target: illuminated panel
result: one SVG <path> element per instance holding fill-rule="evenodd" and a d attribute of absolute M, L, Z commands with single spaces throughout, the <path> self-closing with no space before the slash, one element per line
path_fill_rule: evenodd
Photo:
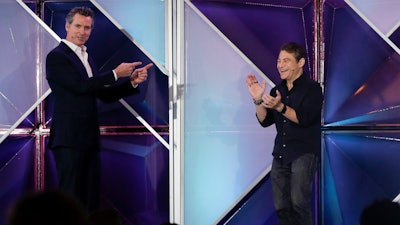
<path fill-rule="evenodd" d="M 381 32 L 388 37 L 394 30 L 396 30 L 400 24 L 400 14 L 398 13 L 400 9 L 400 1 L 396 0 L 347 0 L 348 3 L 353 5 L 357 10 Z"/>
<path fill-rule="evenodd" d="M 400 115 L 399 111 L 400 99 L 398 96 L 398 87 L 400 83 L 400 58 L 398 53 L 384 40 L 363 20 L 349 7 L 345 7 L 336 9 L 331 9 L 327 5 L 325 11 L 331 11 L 332 18 L 325 20 L 325 28 L 328 33 L 326 38 L 325 87 L 324 123 L 328 126 L 361 125 L 383 125 L 385 124 L 394 125 L 399 123 Z"/>
<path fill-rule="evenodd" d="M 147 51 L 159 62 L 165 66 L 166 61 L 165 58 L 165 0 L 97 0 L 95 1 L 121 26 L 120 29 L 125 30 L 139 46 L 143 46 L 143 50 Z"/>
<path fill-rule="evenodd" d="M 34 190 L 34 149 L 35 139 L 31 137 L 13 137 L 9 136 L 0 146 L 0 190 L 0 221 L 6 221 L 7 213 L 12 204 L 23 194 Z"/>
<path fill-rule="evenodd" d="M 151 135 L 113 135 L 102 137 L 102 198 L 106 208 L 115 208 L 127 222 L 122 224 L 160 224 L 168 221 L 169 213 L 169 176 L 168 150 Z"/>
<path fill-rule="evenodd" d="M 14 0 L 3 0 L 0 4 L 0 32 L 2 35 L 2 49 L 0 53 L 0 128 L 12 128 L 14 124 L 20 123 L 35 106 L 38 101 L 49 89 L 44 77 L 44 71 L 43 62 L 47 54 L 53 47 L 57 45 L 57 40 L 36 20 L 28 7 L 24 7 Z M 29 122 L 33 126 L 33 122 Z"/>
<path fill-rule="evenodd" d="M 261 79 L 262 75 L 256 72 L 215 30 L 188 5 L 185 5 L 186 72 L 187 71 L 184 90 L 185 94 L 184 137 L 184 224 L 197 225 L 211 224 L 227 211 L 249 187 L 267 168 L 271 163 L 271 155 L 275 133 L 275 127 L 264 129 L 260 127 L 255 116 L 255 108 L 244 82 L 247 73 L 254 73 Z M 266 88 L 270 90 L 270 85 Z"/>
<path fill-rule="evenodd" d="M 322 162 L 324 166 L 324 170 L 322 187 L 323 211 L 325 225 L 349 224 L 358 224 L 359 217 L 364 207 L 375 200 L 384 198 L 393 199 L 398 195 L 398 191 L 400 187 L 398 163 L 400 159 L 400 138 L 400 131 L 388 131 L 374 132 L 362 131 L 360 132 L 326 132 L 324 139 L 325 147 Z"/>
<path fill-rule="evenodd" d="M 287 42 L 297 42 L 303 45 L 309 57 L 304 68 L 305 73 L 313 77 L 313 33 L 312 24 L 314 12 L 313 5 L 308 1 L 260 1 L 244 2 L 239 4 L 229 0 L 224 4 L 217 2 L 202 0 L 195 0 L 194 3 L 199 10 L 236 46 L 272 81 L 275 83 L 282 81 L 276 67 L 276 61 L 280 46 Z"/>

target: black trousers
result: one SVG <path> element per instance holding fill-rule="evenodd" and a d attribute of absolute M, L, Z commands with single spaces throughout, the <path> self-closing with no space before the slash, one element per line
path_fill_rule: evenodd
<path fill-rule="evenodd" d="M 92 212 L 98 209 L 100 202 L 101 170 L 100 153 L 96 151 L 84 151 L 63 147 L 60 147 L 53 149 L 53 153 L 56 164 L 59 187 L 60 190 L 74 197 L 90 212 Z"/>

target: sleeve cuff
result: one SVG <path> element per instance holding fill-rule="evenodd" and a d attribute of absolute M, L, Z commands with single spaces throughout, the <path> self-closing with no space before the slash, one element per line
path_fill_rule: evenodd
<path fill-rule="evenodd" d="M 115 82 L 118 78 L 116 73 L 113 69 L 112 71 L 115 79 Z"/>

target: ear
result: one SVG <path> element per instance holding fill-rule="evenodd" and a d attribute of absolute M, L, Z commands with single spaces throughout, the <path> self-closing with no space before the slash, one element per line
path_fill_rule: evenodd
<path fill-rule="evenodd" d="M 305 64 L 305 58 L 301 58 L 298 63 L 299 67 L 303 67 Z"/>

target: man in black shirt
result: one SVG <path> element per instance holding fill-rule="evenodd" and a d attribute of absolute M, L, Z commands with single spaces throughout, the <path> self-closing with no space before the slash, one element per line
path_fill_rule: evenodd
<path fill-rule="evenodd" d="M 310 200 L 312 189 L 312 183 L 319 161 L 321 145 L 321 113 L 323 101 L 322 89 L 319 84 L 311 79 L 303 73 L 306 57 L 305 52 L 301 46 L 296 43 L 288 43 L 281 47 L 277 63 L 277 68 L 283 81 L 270 90 L 270 94 L 264 94 L 266 87 L 266 81 L 259 83 L 256 77 L 251 74 L 247 76 L 246 83 L 256 106 L 256 115 L 261 126 L 266 127 L 275 124 L 277 132 L 274 145 L 271 177 L 275 208 L 277 213 L 279 225 L 312 225 L 313 221 Z"/>

